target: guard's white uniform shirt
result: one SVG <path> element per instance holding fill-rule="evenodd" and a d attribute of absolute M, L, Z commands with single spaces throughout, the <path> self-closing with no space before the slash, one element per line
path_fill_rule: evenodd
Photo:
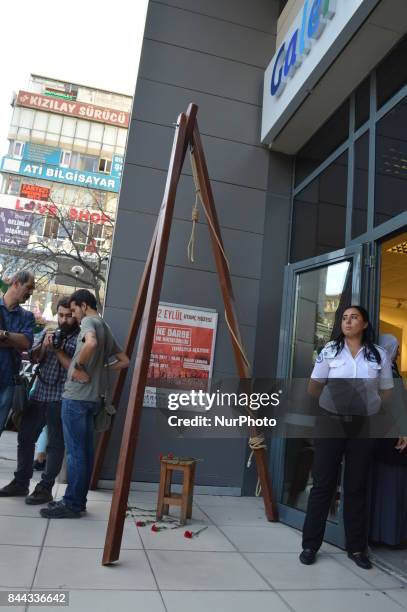
<path fill-rule="evenodd" d="M 335 342 L 329 342 L 322 350 L 317 359 L 310 377 L 321 383 L 326 383 L 331 379 L 344 379 L 342 385 L 339 380 L 336 386 L 333 380 L 332 385 L 326 384 L 319 399 L 319 405 L 324 409 L 334 413 L 346 414 L 347 407 L 346 402 L 355 401 L 355 390 L 364 406 L 360 413 L 371 415 L 380 411 L 381 401 L 378 391 L 393 388 L 393 382 L 391 362 L 385 350 L 375 344 L 381 358 L 380 365 L 371 354 L 373 361 L 365 358 L 363 346 L 358 352 L 354 358 L 345 341 L 344 348 L 337 354 Z M 349 414 L 355 414 L 352 410 Z"/>

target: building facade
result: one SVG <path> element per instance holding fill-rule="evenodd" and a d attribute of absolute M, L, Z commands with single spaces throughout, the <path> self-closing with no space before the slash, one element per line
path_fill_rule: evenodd
<path fill-rule="evenodd" d="M 13 113 L 8 135 L 9 151 L 1 160 L 0 170 L 3 179 L 0 200 L 2 215 L 0 239 L 4 273 L 11 273 L 11 261 L 20 268 L 23 258 L 35 269 L 38 287 L 30 305 L 49 314 L 61 294 L 72 292 L 72 287 L 88 287 L 97 291 L 99 299 L 103 300 L 105 278 L 112 241 L 132 97 L 36 75 L 31 75 L 27 90 L 19 90 L 13 97 Z"/>
<path fill-rule="evenodd" d="M 199 105 L 198 119 L 231 273 L 244 343 L 255 377 L 308 378 L 316 354 L 333 332 L 336 311 L 341 303 L 361 303 L 369 309 L 377 332 L 391 331 L 401 340 L 401 371 L 407 368 L 406 224 L 407 94 L 406 52 L 407 4 L 402 0 L 292 0 L 214 1 L 210 0 L 170 0 L 164 4 L 150 0 L 129 135 L 105 307 L 106 318 L 124 342 L 132 308 L 162 198 L 174 132 L 173 122 L 191 101 Z M 234 375 L 234 360 L 205 221 L 198 223 L 196 264 L 189 264 L 186 255 L 194 190 L 191 168 L 186 161 L 180 180 L 161 299 L 171 303 L 215 309 L 219 314 L 213 379 Z M 157 454 L 170 450 L 177 454 L 192 454 L 204 459 L 197 474 L 197 485 L 237 494 L 252 494 L 257 480 L 254 467 L 247 469 L 247 439 L 175 439 L 157 433 L 154 411 L 145 406 L 132 479 L 147 482 L 158 481 Z M 269 448 L 269 466 L 282 521 L 300 528 L 311 483 L 312 447 L 312 423 L 302 439 L 273 439 Z M 130 380 L 129 376 L 102 477 L 113 479 Z M 341 503 L 329 518 L 327 540 L 343 545 Z"/>

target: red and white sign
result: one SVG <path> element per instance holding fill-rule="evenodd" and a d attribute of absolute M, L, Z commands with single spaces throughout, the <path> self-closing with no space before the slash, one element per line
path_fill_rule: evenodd
<path fill-rule="evenodd" d="M 156 387 L 198 389 L 207 390 L 209 379 L 212 373 L 218 313 L 208 310 L 202 310 L 169 304 L 160 303 L 158 310 L 154 333 L 154 338 L 150 358 L 148 377 L 155 388 L 151 387 L 146 388 L 145 404 L 154 405 L 154 391 Z M 186 381 L 184 387 L 182 378 Z"/>
<path fill-rule="evenodd" d="M 25 198 L 43 201 L 48 201 L 50 193 L 50 189 L 42 186 L 31 184 L 22 184 L 20 190 L 20 195 Z"/>
<path fill-rule="evenodd" d="M 21 90 L 18 93 L 16 105 L 70 116 L 122 127 L 127 128 L 129 124 L 129 113 L 115 109 L 108 108 L 86 103 L 55 98 Z"/>
<path fill-rule="evenodd" d="M 112 223 L 112 219 L 110 215 L 102 211 L 93 209 L 86 209 L 70 206 L 57 206 L 51 203 L 22 197 L 0 194 L 0 208 L 5 208 L 48 216 L 60 216 L 62 211 L 66 212 L 66 217 L 70 220 L 74 220 L 96 224 Z"/>

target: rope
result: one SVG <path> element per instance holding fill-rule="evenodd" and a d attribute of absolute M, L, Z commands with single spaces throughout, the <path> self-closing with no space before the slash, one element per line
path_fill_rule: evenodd
<path fill-rule="evenodd" d="M 200 201 L 202 205 L 207 221 L 212 231 L 212 235 L 214 236 L 230 273 L 230 265 L 223 247 L 217 232 L 213 224 L 201 194 L 201 190 L 199 184 L 198 169 L 197 171 L 196 163 L 192 149 L 190 149 L 190 157 L 192 172 L 196 193 L 196 197 L 194 206 L 192 210 L 192 220 L 193 224 L 190 239 L 188 245 L 188 256 L 190 261 L 194 261 L 193 257 L 194 253 L 195 239 L 196 223 L 198 219 L 198 202 Z M 243 347 L 232 328 L 229 321 L 225 310 L 224 314 L 226 323 L 230 333 L 239 349 L 247 368 L 250 369 L 250 363 L 246 355 Z"/>
<path fill-rule="evenodd" d="M 201 194 L 198 172 L 192 146 L 190 152 L 190 157 L 192 172 L 195 188 L 195 203 L 192 212 L 192 227 L 191 236 L 188 245 L 188 258 L 193 263 L 196 229 L 196 224 L 198 220 L 198 203 L 201 202 L 207 221 L 212 231 L 212 235 L 215 239 L 230 273 L 230 265 L 220 239 L 211 218 Z M 251 466 L 252 458 L 255 451 L 267 447 L 263 433 L 250 437 L 248 442 L 251 452 L 247 464 L 248 469 Z M 225 309 L 224 314 L 226 323 L 230 333 L 236 345 L 237 346 L 248 369 L 250 369 L 250 363 L 246 355 L 242 345 L 231 326 Z M 261 492 L 261 488 L 260 479 L 257 480 L 255 496 L 260 496 Z"/>
<path fill-rule="evenodd" d="M 229 322 L 226 310 L 225 308 L 224 314 L 226 323 L 230 333 L 232 336 L 235 342 L 238 347 L 248 369 L 250 369 L 250 363 L 245 353 L 244 349 L 242 345 L 239 341 L 232 328 Z"/>
<path fill-rule="evenodd" d="M 251 450 L 247 463 L 247 468 L 250 468 L 252 461 L 253 456 L 255 451 L 263 448 L 267 450 L 267 446 L 265 442 L 264 434 L 261 433 L 249 438 L 249 446 Z M 258 478 L 256 486 L 255 495 L 259 497 L 261 493 L 261 488 L 260 479 Z"/>
<path fill-rule="evenodd" d="M 207 210 L 205 203 L 202 198 L 201 191 L 199 183 L 198 173 L 194 156 L 192 150 L 190 150 L 190 158 L 193 178 L 195 186 L 196 192 L 196 199 L 200 201 L 204 210 L 205 215 L 208 223 L 212 231 L 212 235 L 213 235 L 217 243 L 222 254 L 229 271 L 230 273 L 230 265 L 225 252 L 222 244 L 220 240 L 217 232 L 213 225 L 211 218 Z"/>
<path fill-rule="evenodd" d="M 192 210 L 191 221 L 192 219 L 192 227 L 190 239 L 188 243 L 187 249 L 188 259 L 191 263 L 194 263 L 195 246 L 196 236 L 196 228 L 199 217 L 198 201 L 199 199 L 199 190 L 197 190 L 196 193 L 194 206 Z"/>

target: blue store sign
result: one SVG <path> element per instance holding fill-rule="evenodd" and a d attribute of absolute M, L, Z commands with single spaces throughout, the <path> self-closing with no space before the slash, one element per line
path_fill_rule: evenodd
<path fill-rule="evenodd" d="M 4 171 L 39 179 L 53 181 L 84 187 L 112 192 L 119 192 L 120 184 L 120 178 L 116 176 L 101 174 L 103 173 L 93 173 L 71 169 L 64 168 L 50 164 L 36 163 L 31 160 L 24 160 L 20 161 L 7 157 L 3 157 L 1 163 L 1 169 Z"/>
<path fill-rule="evenodd" d="M 30 160 L 31 163 L 36 162 L 46 164 L 59 165 L 61 158 L 61 150 L 56 148 L 45 145 L 29 143 L 26 143 L 24 147 L 23 156 L 23 160 Z"/>

